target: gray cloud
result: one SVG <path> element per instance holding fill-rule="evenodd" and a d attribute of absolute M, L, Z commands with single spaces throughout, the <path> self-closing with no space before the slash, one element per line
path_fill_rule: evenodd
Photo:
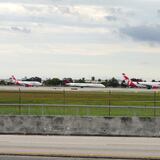
<path fill-rule="evenodd" d="M 112 15 L 121 16 L 121 15 L 126 16 L 133 16 L 135 13 L 135 9 L 131 9 L 122 7 L 110 7 L 112 8 L 108 8 L 108 9 Z"/>
<path fill-rule="evenodd" d="M 14 31 L 26 33 L 30 33 L 32 31 L 28 28 L 15 26 L 10 28 L 12 29 L 10 30 Z"/>
<path fill-rule="evenodd" d="M 119 15 L 119 14 L 125 12 L 121 9 L 123 8 L 116 7 L 112 7 L 114 8 L 110 8 L 110 11 L 112 14 Z"/>
<path fill-rule="evenodd" d="M 109 21 L 116 21 L 117 19 L 117 17 L 115 16 L 106 16 L 106 19 Z"/>
<path fill-rule="evenodd" d="M 6 26 L 4 27 L 0 27 L 1 32 L 2 31 L 15 32 L 29 33 L 31 33 L 31 29 L 25 27 L 17 26 L 7 26 L 9 27 Z"/>
<path fill-rule="evenodd" d="M 149 26 L 145 25 L 142 25 L 138 26 L 128 26 L 124 28 L 121 28 L 120 31 L 121 33 L 126 35 L 134 39 L 135 40 L 142 41 L 151 42 L 160 43 L 160 27 L 159 25 L 151 26 L 147 25 Z"/>
<path fill-rule="evenodd" d="M 123 23 L 129 20 L 131 16 L 133 19 L 134 14 L 135 16 L 135 11 L 132 9 L 123 8 L 119 7 L 109 7 L 111 8 L 106 7 L 106 12 L 109 14 L 105 17 L 107 21 L 119 21 L 121 23 L 123 20 Z"/>

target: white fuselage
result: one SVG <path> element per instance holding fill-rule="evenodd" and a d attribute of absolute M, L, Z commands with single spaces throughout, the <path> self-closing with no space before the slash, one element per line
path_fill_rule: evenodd
<path fill-rule="evenodd" d="M 160 88 L 160 82 L 132 82 L 135 86 L 128 85 L 131 87 L 144 88 Z"/>
<path fill-rule="evenodd" d="M 100 88 L 104 88 L 106 87 L 102 84 L 86 83 L 66 83 L 66 86 L 77 87 L 87 87 Z"/>
<path fill-rule="evenodd" d="M 43 84 L 37 81 L 18 81 L 19 83 L 23 85 L 34 86 L 41 86 Z"/>
<path fill-rule="evenodd" d="M 160 82 L 138 82 L 138 84 L 145 87 L 146 86 L 151 86 L 152 88 L 157 87 L 155 88 L 160 88 Z"/>

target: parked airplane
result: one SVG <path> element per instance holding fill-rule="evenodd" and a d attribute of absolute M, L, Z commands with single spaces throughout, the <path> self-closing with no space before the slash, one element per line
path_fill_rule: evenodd
<path fill-rule="evenodd" d="M 17 80 L 13 75 L 12 77 L 12 82 L 17 85 L 21 85 L 27 87 L 40 86 L 43 84 L 37 81 L 23 81 Z"/>
<path fill-rule="evenodd" d="M 67 83 L 64 85 L 74 87 L 82 87 L 80 88 L 86 87 L 99 88 L 104 88 L 106 87 L 102 84 L 86 83 Z"/>
<path fill-rule="evenodd" d="M 125 81 L 129 87 L 134 88 L 140 88 L 155 89 L 160 88 L 160 82 L 134 82 L 128 78 L 128 75 L 127 77 L 125 73 L 122 73 L 123 76 Z"/>

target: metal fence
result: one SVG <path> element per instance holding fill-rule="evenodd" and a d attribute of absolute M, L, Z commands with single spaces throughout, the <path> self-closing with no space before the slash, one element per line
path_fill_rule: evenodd
<path fill-rule="evenodd" d="M 160 91 L 150 91 L 146 90 L 142 92 L 135 90 L 127 91 L 129 90 L 114 90 L 94 91 L 68 91 L 64 90 L 60 91 L 35 91 L 25 91 L 20 89 L 15 91 L 0 91 L 0 114 L 3 115 L 63 115 L 86 116 L 141 116 L 143 117 L 160 116 Z"/>
<path fill-rule="evenodd" d="M 62 104 L 0 104 L 0 114 L 3 115 L 49 115 L 64 115 L 83 116 L 134 116 L 149 117 L 153 117 L 160 116 L 160 107 L 150 107 L 144 106 L 146 107 L 138 106 L 117 106 L 89 105 L 74 105 L 70 104 L 66 105 Z"/>

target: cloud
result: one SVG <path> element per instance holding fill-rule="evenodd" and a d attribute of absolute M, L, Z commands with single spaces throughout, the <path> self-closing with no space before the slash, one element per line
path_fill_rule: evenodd
<path fill-rule="evenodd" d="M 117 17 L 115 16 L 106 16 L 106 19 L 109 21 L 116 21 L 117 19 Z"/>
<path fill-rule="evenodd" d="M 81 27 L 75 26 L 59 25 L 33 25 L 35 26 L 31 26 L 32 30 L 36 33 L 41 33 L 48 34 L 46 33 L 55 34 L 64 34 L 72 36 L 72 35 L 77 34 L 75 35 L 80 34 L 80 35 L 83 34 L 88 34 L 92 35 L 94 34 L 98 35 L 97 34 L 101 35 L 110 33 L 110 30 L 106 29 L 108 28 L 100 27 L 91 27 L 93 28 L 87 27 Z"/>
<path fill-rule="evenodd" d="M 89 19 L 97 21 L 105 20 L 105 18 L 108 14 L 103 7 L 91 6 L 80 5 L 78 6 L 74 6 L 70 7 L 70 14 L 73 15 L 78 15 L 80 17 Z"/>
<path fill-rule="evenodd" d="M 160 43 L 160 26 L 158 25 L 153 26 L 151 25 L 140 25 L 138 26 L 127 26 L 123 28 L 120 29 L 120 32 L 125 35 L 127 35 L 127 36 L 132 38 L 132 39 L 140 41 L 149 42 Z"/>
<path fill-rule="evenodd" d="M 44 17 L 57 15 L 68 16 L 74 16 L 80 18 L 84 18 L 97 21 L 101 20 L 105 20 L 105 16 L 107 16 L 107 13 L 103 7 L 99 6 L 78 5 L 73 5 L 75 6 L 69 5 L 57 5 L 49 4 L 51 5 L 44 4 L 40 4 L 34 5 L 36 4 L 15 3 L 1 3 L 0 8 L 0 14 L 3 15 L 20 16 L 29 16 L 38 17 L 36 16 Z"/>
<path fill-rule="evenodd" d="M 7 3 L 1 3 L 0 6 L 0 14 L 6 14 L 4 13 L 9 14 L 16 14 L 14 13 L 19 14 L 25 14 L 26 12 L 26 11 L 23 5 L 21 4 Z"/>
<path fill-rule="evenodd" d="M 61 55 L 72 56 L 70 55 L 77 56 L 100 56 L 104 55 L 109 57 L 112 55 L 119 57 L 122 53 L 126 53 L 128 55 L 133 55 L 133 53 L 138 53 L 145 54 L 146 56 L 150 54 L 159 54 L 160 47 L 153 47 L 145 45 L 126 44 L 122 43 L 109 44 L 103 43 L 105 44 L 90 44 L 80 43 L 72 45 L 73 44 L 61 43 L 13 43 L 9 44 L 7 43 L 5 44 L 1 44 L 0 47 L 1 52 L 0 55 L 3 56 L 10 55 L 18 57 L 20 54 L 23 58 L 24 57 L 30 58 L 29 57 L 40 55 L 39 56 L 45 55 L 47 56 L 52 55 L 56 57 L 57 55 Z"/>
<path fill-rule="evenodd" d="M 11 27 L 12 32 L 13 31 L 26 33 L 30 33 L 32 31 L 28 28 L 16 26 L 12 26 L 14 27 Z"/>
<path fill-rule="evenodd" d="M 122 7 L 114 7 L 99 5 L 74 4 L 74 5 L 62 3 L 50 3 L 52 4 L 39 3 L 35 4 L 30 2 L 31 3 L 6 3 L 4 2 L 0 4 L 0 21 L 7 22 L 21 23 L 25 23 L 25 22 L 29 24 L 34 23 L 32 22 L 43 24 L 54 24 L 70 26 L 86 27 L 86 26 L 90 28 L 93 27 L 100 27 L 98 26 L 105 28 L 110 27 L 110 29 L 117 28 L 117 25 L 121 25 L 121 26 L 125 23 L 121 23 L 123 22 L 127 23 L 129 17 L 133 11 L 134 10 L 124 8 Z M 23 32 L 27 33 L 27 30 L 23 30 Z M 109 22 L 113 22 L 114 23 L 109 23 Z"/>
<path fill-rule="evenodd" d="M 110 21 L 123 20 L 121 19 L 132 17 L 135 15 L 135 11 L 133 9 L 129 9 L 120 7 L 109 7 L 111 8 L 106 8 L 106 9 L 109 14 L 110 15 L 106 16 L 106 19 Z"/>
<path fill-rule="evenodd" d="M 31 33 L 31 29 L 29 28 L 24 27 L 20 26 L 0 26 L 0 30 L 2 31 L 15 32 L 29 33 Z"/>

